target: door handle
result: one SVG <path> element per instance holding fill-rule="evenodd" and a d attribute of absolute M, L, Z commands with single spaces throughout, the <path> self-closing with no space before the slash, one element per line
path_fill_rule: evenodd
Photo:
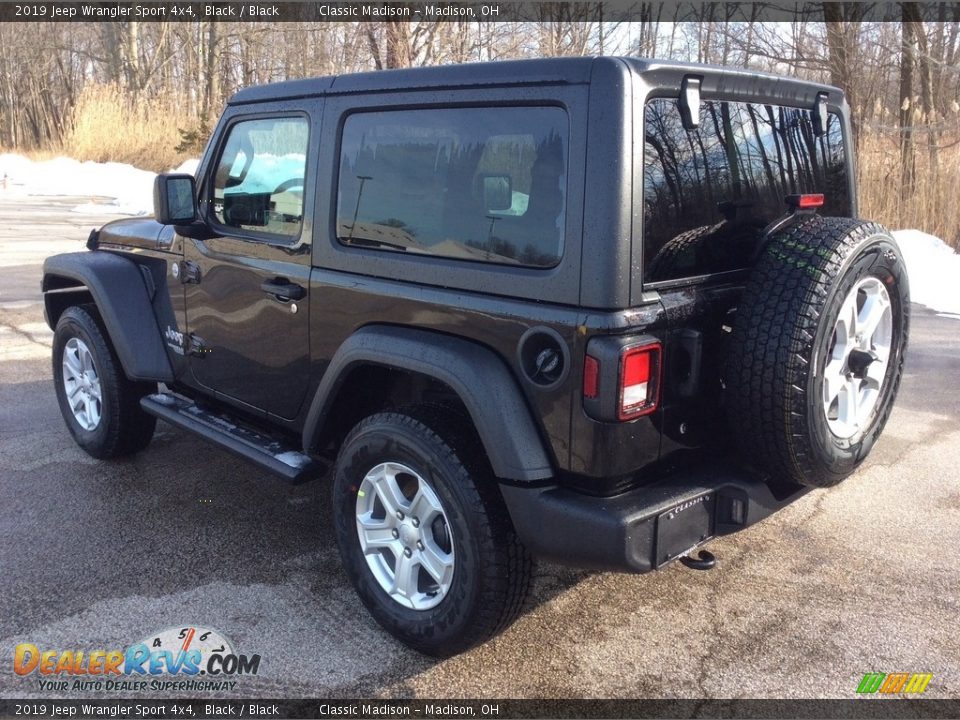
<path fill-rule="evenodd" d="M 272 280 L 264 281 L 261 285 L 262 290 L 283 302 L 294 300 L 300 300 L 306 296 L 306 290 L 301 286 L 291 282 L 285 278 L 276 278 Z"/>

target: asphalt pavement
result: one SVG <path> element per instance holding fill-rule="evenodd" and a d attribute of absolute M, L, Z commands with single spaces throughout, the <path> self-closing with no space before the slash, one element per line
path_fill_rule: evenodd
<path fill-rule="evenodd" d="M 167 628 L 188 626 L 216 629 L 240 652 L 261 654 L 260 674 L 238 679 L 240 697 L 464 697 L 851 698 L 864 672 L 933 672 L 926 698 L 960 698 L 959 589 L 956 548 L 960 547 L 960 322 L 915 305 L 906 376 L 888 427 L 865 466 L 835 490 L 813 492 L 758 526 L 709 544 L 720 561 L 712 572 L 694 572 L 677 564 L 647 576 L 581 572 L 541 564 L 527 610 L 503 636 L 458 657 L 438 662 L 409 651 L 380 630 L 359 603 L 340 567 L 332 533 L 327 482 L 291 487 L 179 430 L 161 424 L 150 448 L 130 460 L 95 462 L 74 445 L 60 416 L 51 379 L 51 334 L 44 324 L 39 286 L 43 256 L 81 248 L 90 228 L 109 218 L 69 212 L 89 199 L 11 198 L 0 193 L 0 697 L 92 697 L 98 694 L 40 691 L 36 674 L 21 678 L 13 672 L 14 647 L 27 641 L 43 649 L 122 648 Z"/>

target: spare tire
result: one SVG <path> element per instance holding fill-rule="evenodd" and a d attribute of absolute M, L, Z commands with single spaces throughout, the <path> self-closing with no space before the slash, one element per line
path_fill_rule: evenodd
<path fill-rule="evenodd" d="M 741 453 L 775 481 L 825 487 L 842 481 L 865 459 L 888 420 L 901 379 L 909 325 L 908 277 L 901 253 L 893 237 L 881 225 L 849 218 L 827 218 L 811 215 L 771 237 L 760 255 L 737 308 L 724 369 L 725 405 Z"/>

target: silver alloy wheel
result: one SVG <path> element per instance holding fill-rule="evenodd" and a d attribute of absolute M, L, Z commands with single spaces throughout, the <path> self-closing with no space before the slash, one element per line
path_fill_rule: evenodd
<path fill-rule="evenodd" d="M 101 421 L 102 405 L 102 391 L 100 381 L 91 351 L 82 339 L 73 336 L 65 345 L 62 357 L 62 370 L 64 390 L 68 404 L 76 421 L 84 430 L 91 431 L 95 430 Z"/>
<path fill-rule="evenodd" d="M 400 605 L 416 610 L 427 610 L 439 604 L 451 587 L 454 571 L 454 552 L 451 528 L 438 496 L 425 479 L 409 467 L 399 463 L 389 462 L 377 465 L 366 474 L 357 492 L 356 511 L 357 530 L 361 549 L 371 572 L 383 590 Z"/>
<path fill-rule="evenodd" d="M 822 405 L 829 429 L 837 438 L 848 439 L 866 428 L 870 421 L 880 396 L 890 357 L 892 338 L 892 310 L 889 295 L 882 281 L 874 277 L 866 277 L 853 287 L 844 301 L 833 331 L 824 372 Z"/>

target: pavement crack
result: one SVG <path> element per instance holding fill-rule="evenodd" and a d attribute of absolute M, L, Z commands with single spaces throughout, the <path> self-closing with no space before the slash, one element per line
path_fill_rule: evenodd
<path fill-rule="evenodd" d="M 8 330 L 15 335 L 24 339 L 31 343 L 35 344 L 48 349 L 52 347 L 52 343 L 42 341 L 37 339 L 33 334 L 19 328 L 8 323 L 0 323 L 0 329 Z"/>
<path fill-rule="evenodd" d="M 707 606 L 711 609 L 710 616 L 710 626 L 709 630 L 710 641 L 700 659 L 695 680 L 699 696 L 705 698 L 711 697 L 707 690 L 706 685 L 711 670 L 714 666 L 711 661 L 715 655 L 715 651 L 721 646 L 723 626 L 718 608 L 720 603 L 723 580 L 721 576 L 711 590 Z"/>

